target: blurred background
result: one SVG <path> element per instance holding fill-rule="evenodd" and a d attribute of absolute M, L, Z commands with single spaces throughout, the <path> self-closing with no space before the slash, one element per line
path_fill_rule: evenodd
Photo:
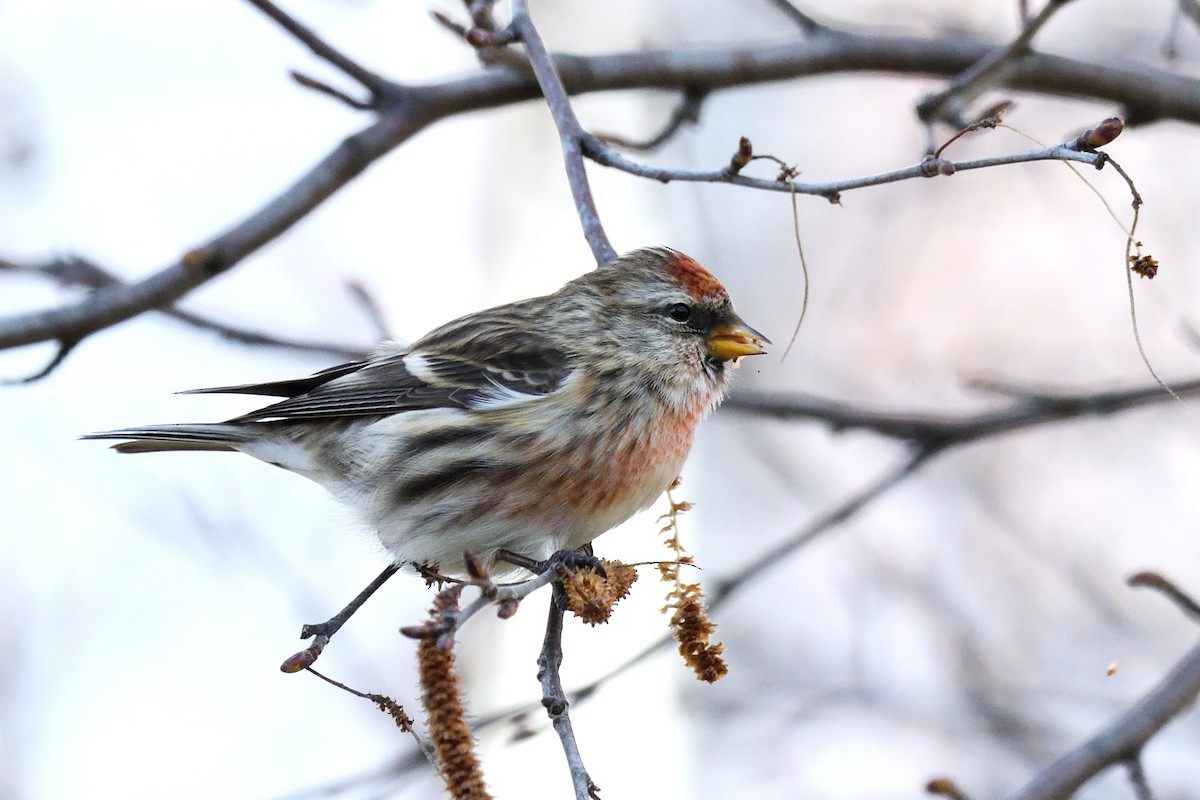
<path fill-rule="evenodd" d="M 793 797 L 844 800 L 918 797 L 927 779 L 947 774 L 975 798 L 1002 797 L 1135 702 L 1197 639 L 1195 627 L 1159 596 L 1125 587 L 1129 573 L 1155 568 L 1200 593 L 1200 416 L 1194 404 L 1169 403 L 990 439 L 943 455 L 853 518 L 760 575 L 715 614 L 732 673 L 716 686 L 699 684 L 670 649 L 612 680 L 572 712 L 587 767 L 606 798 Z M 180 453 L 127 460 L 79 434 L 143 423 L 219 420 L 253 407 L 253 398 L 173 395 L 183 389 L 305 376 L 336 358 L 235 344 L 152 313 L 88 339 L 45 381 L 0 390 L 4 425 L 0 499 L 0 799 L 84 797 L 439 797 L 431 769 L 389 770 L 414 748 L 375 707 L 307 676 L 279 673 L 302 623 L 326 619 L 386 563 L 373 538 L 315 485 L 246 458 Z M 1081 391 L 1149 385 L 1134 342 L 1122 266 L 1125 236 L 1087 186 L 1061 164 L 1037 163 L 849 192 L 838 206 L 802 196 L 798 217 L 812 280 L 808 317 L 785 358 L 803 296 L 789 197 L 723 186 L 655 183 L 592 167 L 601 218 L 619 251 L 664 243 L 694 256 L 724 280 L 742 315 L 781 346 L 740 371 L 739 389 L 799 391 L 885 411 L 960 414 L 1004 406 L 1005 397 L 969 387 L 974 378 Z M 349 85 L 244 2 L 0 2 L 0 257 L 25 264 L 76 254 L 136 281 L 258 209 L 369 118 L 290 82 L 290 68 Z M 357 281 L 377 300 L 394 335 L 408 340 L 461 313 L 553 290 L 592 265 L 572 207 L 553 125 L 543 105 L 530 103 L 438 123 L 374 166 L 277 241 L 183 301 L 183 308 L 232 325 L 366 349 L 378 332 L 347 285 Z M 765 421 L 725 409 L 703 428 L 678 497 L 695 503 L 681 529 L 710 586 L 901 463 L 902 445 L 862 432 L 834 433 L 818 423 Z M 857 73 L 719 92 L 705 103 L 701 120 L 647 160 L 708 169 L 726 163 L 741 135 L 817 182 L 880 172 L 920 161 L 925 139 L 911 109 L 939 80 Z M 1197 375 L 1200 133 L 1169 121 L 1128 131 L 1110 147 L 1146 199 L 1139 236 L 1163 267 L 1156 280 L 1135 283 L 1143 342 L 1167 382 Z M 648 46 L 780 41 L 794 32 L 770 2 L 719 0 L 691 3 L 574 0 L 532 8 L 550 48 L 590 54 Z M 429 20 L 427 4 L 352 0 L 294 0 L 286 8 L 356 60 L 398 81 L 425 82 L 477 70 L 473 53 Z M 432 595 L 418 578 L 394 578 L 335 639 L 318 666 L 359 690 L 389 694 L 421 718 L 410 642 L 396 628 L 421 621 Z M 547 597 L 535 596 L 508 622 L 477 616 L 458 638 L 470 709 L 478 716 L 539 700 L 535 666 Z M 1085 59 L 1167 66 L 1160 49 L 1175 13 L 1171 1 L 1089 0 L 1068 6 L 1037 39 L 1038 48 Z M 1015 2 L 828 2 L 804 6 L 829 24 L 915 35 L 955 33 L 1000 42 L 1016 33 Z M 567 768 L 540 709 L 483 735 L 483 768 L 497 797 L 569 797 Z M 568 624 L 564 681 L 577 686 L 624 662 L 665 630 L 664 586 L 648 571 L 607 627 Z M 1200 718 L 1193 709 L 1174 721 L 1143 753 L 1146 772 L 1159 800 L 1193 797 L 1200 782 Z M 586 129 L 641 138 L 659 129 L 676 100 L 664 92 L 585 96 L 575 104 Z M 1065 140 L 1120 109 L 1078 100 L 1020 95 L 1006 121 L 1046 143 Z M 667 558 L 655 520 L 666 504 L 600 539 L 599 554 L 632 562 Z M 0 274 L 0 314 L 14 314 L 80 297 L 36 277 Z M 959 160 L 1029 148 L 1015 132 L 1000 130 L 964 137 L 946 155 Z M 42 345 L 0 354 L 0 376 L 36 373 L 54 353 Z M 1111 170 L 1086 175 L 1127 222 L 1129 191 Z M 1172 70 L 1200 73 L 1200 36 L 1185 26 Z M 1131 797 L 1124 774 L 1112 770 L 1079 795 L 1088 799 Z"/>

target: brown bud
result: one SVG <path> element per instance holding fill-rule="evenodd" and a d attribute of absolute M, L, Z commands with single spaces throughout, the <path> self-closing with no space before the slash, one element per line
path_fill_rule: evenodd
<path fill-rule="evenodd" d="M 1081 149 L 1090 151 L 1108 144 L 1114 140 L 1123 132 L 1125 121 L 1119 117 L 1113 117 L 1104 120 L 1096 126 L 1080 135 L 1074 144 Z"/>
<path fill-rule="evenodd" d="M 501 619 L 508 619 L 514 616 L 519 609 L 519 601 L 512 599 L 506 599 L 497 604 L 497 616 Z"/>
<path fill-rule="evenodd" d="M 473 27 L 465 33 L 466 41 L 472 46 L 478 49 L 494 45 L 495 39 L 491 32 L 482 28 L 477 27 Z"/>
<path fill-rule="evenodd" d="M 749 163 L 753 156 L 753 149 L 749 138 L 742 136 L 739 141 L 738 149 L 732 157 L 730 163 L 729 168 L 732 173 L 736 174 Z"/>
<path fill-rule="evenodd" d="M 288 674 L 292 674 L 308 668 L 316 661 L 320 651 L 310 647 L 296 653 L 288 657 L 280 666 L 280 671 Z"/>
<path fill-rule="evenodd" d="M 399 632 L 404 636 L 415 639 L 424 639 L 428 637 L 436 631 L 436 627 L 426 622 L 425 624 L 400 627 Z"/>
<path fill-rule="evenodd" d="M 949 798 L 952 800 L 966 800 L 966 796 L 957 786 L 953 781 L 947 778 L 939 777 L 930 780 L 926 785 L 925 790 L 928 794 L 937 795 Z"/>
<path fill-rule="evenodd" d="M 488 579 L 489 575 L 486 567 L 483 561 L 476 555 L 472 552 L 468 550 L 463 552 L 463 559 L 466 570 L 470 578 L 475 581 L 480 581 Z"/>
<path fill-rule="evenodd" d="M 185 253 L 181 260 L 184 267 L 191 269 L 199 269 L 204 267 L 209 259 L 209 254 L 204 250 L 200 248 L 195 248 Z"/>

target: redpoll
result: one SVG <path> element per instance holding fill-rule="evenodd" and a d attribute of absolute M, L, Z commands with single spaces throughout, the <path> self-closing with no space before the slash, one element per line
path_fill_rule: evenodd
<path fill-rule="evenodd" d="M 658 248 L 635 251 L 572 281 L 553 294 L 481 311 L 445 324 L 407 347 L 385 343 L 366 359 L 327 369 L 303 379 L 198 390 L 282 397 L 281 401 L 222 423 L 158 425 L 93 434 L 85 438 L 130 440 L 113 446 L 123 454 L 175 450 L 238 451 L 312 479 L 329 490 L 371 525 L 396 562 L 460 572 L 464 550 L 492 563 L 501 548 L 534 559 L 581 546 L 653 503 L 679 474 L 699 422 L 721 402 L 736 358 L 763 353 L 767 340 L 736 316 L 725 288 L 704 268 L 679 252 Z"/>

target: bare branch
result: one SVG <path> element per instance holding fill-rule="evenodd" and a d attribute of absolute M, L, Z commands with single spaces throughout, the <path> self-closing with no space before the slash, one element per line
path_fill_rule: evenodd
<path fill-rule="evenodd" d="M 722 406 L 737 412 L 786 419 L 810 419 L 825 423 L 834 430 L 865 429 L 924 448 L 946 448 L 1013 431 L 1090 415 L 1106 415 L 1142 406 L 1168 401 L 1172 398 L 1156 385 L 1121 391 L 1108 391 L 1085 394 L 1024 392 L 1019 400 L 1007 409 L 957 417 L 905 413 L 891 414 L 856 408 L 840 403 L 800 394 L 789 395 L 737 393 Z M 1180 383 L 1175 390 L 1181 396 L 1200 395 L 1200 379 Z"/>
<path fill-rule="evenodd" d="M 1075 161 L 1098 167 L 1103 166 L 1108 157 L 1101 153 L 1080 151 L 1071 143 L 1001 156 L 957 162 L 944 161 L 939 170 L 931 170 L 927 162 L 870 176 L 819 183 L 811 183 L 747 177 L 727 167 L 711 170 L 694 170 L 658 167 L 637 163 L 621 155 L 594 136 L 585 135 L 584 144 L 586 155 L 599 163 L 637 176 L 668 183 L 672 181 L 722 183 L 761 190 L 821 196 L 837 203 L 841 192 L 917 178 L 925 178 L 965 171 L 1046 160 Z"/>
<path fill-rule="evenodd" d="M 927 124 L 940 119 L 948 121 L 956 128 L 962 128 L 965 124 L 960 117 L 960 109 L 995 82 L 1004 70 L 1011 68 L 1022 55 L 1028 51 L 1033 38 L 1057 11 L 1072 0 L 1048 0 L 1039 13 L 1026 21 L 1020 33 L 1006 46 L 981 59 L 951 80 L 945 89 L 924 99 L 917 107 L 918 118 Z"/>
<path fill-rule="evenodd" d="M 382 155 L 424 127 L 428 120 L 401 113 L 382 115 L 374 124 L 349 138 L 274 200 L 229 230 L 186 253 L 179 261 L 139 282 L 102 288 L 77 303 L 0 320 L 0 350 L 47 340 L 82 340 L 91 334 L 149 310 L 164 308 L 199 286 L 221 274 L 287 230 Z"/>
<path fill-rule="evenodd" d="M 167 316 L 201 330 L 209 331 L 236 343 L 257 346 L 265 346 L 331 356 L 355 361 L 365 356 L 368 349 L 327 342 L 308 341 L 285 338 L 213 320 L 194 313 L 175 308 L 162 308 L 157 310 Z M 62 286 L 75 286 L 93 290 L 127 285 L 116 276 L 88 259 L 76 256 L 55 258 L 43 264 L 23 265 L 0 258 L 0 272 L 11 272 L 46 278 Z M 378 312 L 363 301 L 361 287 L 351 283 L 350 290 L 377 326 L 379 321 Z M 62 354 L 45 370 L 20 382 L 32 382 L 45 376 L 62 361 L 66 354 Z M 383 334 L 380 339 L 391 338 Z"/>
<path fill-rule="evenodd" d="M 569 95 L 541 38 L 529 14 L 526 0 L 513 0 L 512 28 L 525 44 L 534 73 L 558 130 L 567 176 L 584 234 L 598 265 L 602 265 L 614 260 L 618 256 L 602 226 L 588 182 L 583 156 L 582 138 L 585 134 L 571 105 Z"/>
<path fill-rule="evenodd" d="M 1145 744 L 1174 717 L 1194 702 L 1200 691 L 1200 645 L 1195 645 L 1160 682 L 1128 710 L 1091 738 L 1042 771 L 1026 786 L 1007 800 L 1066 800 L 1104 768 L 1121 763 L 1138 755 Z"/>
<path fill-rule="evenodd" d="M 77 345 L 79 341 L 59 340 L 55 354 L 47 364 L 40 370 L 23 378 L 5 379 L 0 379 L 0 386 L 29 384 L 34 383 L 46 377 L 65 361 L 66 357 L 72 352 Z"/>
<path fill-rule="evenodd" d="M 594 134 L 605 144 L 627 150 L 639 152 L 651 152 L 668 141 L 686 125 L 693 125 L 699 122 L 702 105 L 708 94 L 705 90 L 693 89 L 685 89 L 682 99 L 674 109 L 661 131 L 644 141 L 634 141 L 615 134 L 603 133 Z"/>
<path fill-rule="evenodd" d="M 269 0 L 248 0 L 249 3 L 271 18 L 318 57 L 335 67 L 359 83 L 369 91 L 372 99 L 369 103 L 353 100 L 346 95 L 315 80 L 294 72 L 293 77 L 308 88 L 313 88 L 341 99 L 351 106 L 362 109 L 375 108 L 384 96 L 393 93 L 398 87 L 390 81 L 360 65 L 327 43 L 313 31 L 296 20 Z"/>
<path fill-rule="evenodd" d="M 561 742 L 570 771 L 576 800 L 596 800 L 598 789 L 592 781 L 583 763 L 568 713 L 569 703 L 561 680 L 560 669 L 563 657 L 562 644 L 562 629 L 565 609 L 553 598 L 550 604 L 545 636 L 541 653 L 538 660 L 538 679 L 542 686 L 543 695 L 542 703 Z"/>
<path fill-rule="evenodd" d="M 1179 608 L 1186 615 L 1194 621 L 1200 622 L 1200 604 L 1171 581 L 1156 572 L 1147 571 L 1137 573 L 1126 580 L 1131 587 L 1141 587 L 1152 588 L 1160 592 Z"/>
<path fill-rule="evenodd" d="M 503 106 L 539 96 L 536 80 L 518 70 L 498 69 L 480 75 L 394 91 L 377 121 L 341 144 L 298 181 L 234 227 L 191 251 L 184 259 L 139 282 L 98 292 L 77 303 L 0 320 L 0 350 L 43 341 L 77 340 L 150 309 L 166 306 L 234 265 L 282 233 L 379 158 L 433 122 L 462 113 Z M 778 45 L 632 52 L 593 57 L 559 56 L 553 61 L 568 93 L 653 88 L 676 90 L 691 88 L 710 90 L 816 75 L 867 70 L 897 74 L 956 75 L 993 50 L 986 45 L 954 38 L 934 39 L 838 34 Z M 1083 94 L 1097 100 L 1123 104 L 1130 123 L 1165 118 L 1200 124 L 1200 81 L 1160 70 L 1091 64 L 1029 51 L 1002 81 L 1008 89 L 1075 96 Z M 745 184 L 762 189 L 771 182 Z"/>
<path fill-rule="evenodd" d="M 713 611 L 753 579 L 758 577 L 822 535 L 848 520 L 869 504 L 914 474 L 928 461 L 941 451 L 935 447 L 915 450 L 899 465 L 889 470 L 869 485 L 851 496 L 775 546 L 761 553 L 734 572 L 719 579 L 714 587 L 710 607 Z"/>
<path fill-rule="evenodd" d="M 289 74 L 295 82 L 301 86 L 329 96 L 357 110 L 372 110 L 376 105 L 374 101 L 363 101 L 352 97 L 346 93 L 324 82 L 293 69 Z"/>
<path fill-rule="evenodd" d="M 1153 795 L 1149 787 L 1141 760 L 1140 754 L 1135 754 L 1124 761 L 1129 779 L 1137 800 L 1153 800 Z"/>
<path fill-rule="evenodd" d="M 803 33 L 810 36 L 834 32 L 830 28 L 818 22 L 810 16 L 799 9 L 788 0 L 769 0 L 770 4 L 779 10 L 801 29 Z"/>

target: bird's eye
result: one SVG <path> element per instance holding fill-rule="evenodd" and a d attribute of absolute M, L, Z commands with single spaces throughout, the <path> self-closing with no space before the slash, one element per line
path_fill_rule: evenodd
<path fill-rule="evenodd" d="M 673 320 L 682 323 L 688 322 L 691 319 L 693 311 L 690 305 L 682 303 L 678 303 L 670 305 L 666 310 L 668 316 Z"/>

